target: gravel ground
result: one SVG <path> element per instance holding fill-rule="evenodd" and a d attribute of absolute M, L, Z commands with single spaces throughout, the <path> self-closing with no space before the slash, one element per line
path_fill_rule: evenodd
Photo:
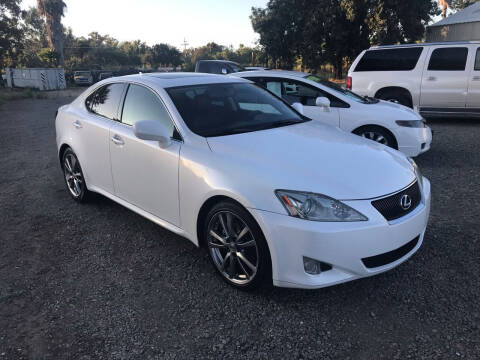
<path fill-rule="evenodd" d="M 206 253 L 190 243 L 107 199 L 99 196 L 84 206 L 72 201 L 65 188 L 56 155 L 54 128 L 54 110 L 69 99 L 44 100 L 20 100 L 3 104 L 0 115 L 0 359 L 170 359 L 175 358 L 302 359 L 438 359 L 480 359 L 480 288 L 479 284 L 480 256 L 480 195 L 480 121 L 443 121 L 430 122 L 435 132 L 433 149 L 416 159 L 424 173 L 432 181 L 433 199 L 431 218 L 423 246 L 415 256 L 394 270 L 378 276 L 315 291 L 308 291 L 274 288 L 252 293 L 237 292 L 222 282 L 209 263 Z"/>

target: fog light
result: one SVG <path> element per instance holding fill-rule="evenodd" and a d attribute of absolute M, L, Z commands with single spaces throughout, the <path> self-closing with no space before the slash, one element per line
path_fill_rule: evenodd
<path fill-rule="evenodd" d="M 327 271 L 332 269 L 331 265 L 311 258 L 305 257 L 303 257 L 304 269 L 306 273 L 313 275 L 317 275 L 321 273 L 322 272 Z"/>

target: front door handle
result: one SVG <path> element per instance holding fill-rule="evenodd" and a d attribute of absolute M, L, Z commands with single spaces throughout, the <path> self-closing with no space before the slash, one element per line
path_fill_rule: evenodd
<path fill-rule="evenodd" d="M 429 81 L 436 81 L 437 78 L 433 76 L 431 76 L 426 79 Z"/>
<path fill-rule="evenodd" d="M 124 145 L 124 141 L 122 139 L 119 135 L 115 135 L 111 137 L 112 142 L 117 145 Z"/>
<path fill-rule="evenodd" d="M 78 129 L 82 128 L 82 124 L 77 120 L 76 119 L 73 123 L 73 126 Z"/>
<path fill-rule="evenodd" d="M 480 81 L 480 76 L 475 76 L 471 79 L 474 81 Z"/>

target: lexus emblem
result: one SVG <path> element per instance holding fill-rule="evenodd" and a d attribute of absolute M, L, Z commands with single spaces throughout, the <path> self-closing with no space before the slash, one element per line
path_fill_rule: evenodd
<path fill-rule="evenodd" d="M 409 195 L 406 194 L 402 196 L 400 200 L 400 205 L 403 210 L 407 210 L 411 207 L 412 203 L 412 199 L 411 198 Z"/>

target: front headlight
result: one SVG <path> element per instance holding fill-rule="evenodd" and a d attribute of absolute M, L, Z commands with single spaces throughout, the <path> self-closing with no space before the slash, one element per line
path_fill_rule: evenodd
<path fill-rule="evenodd" d="M 423 176 L 418 166 L 414 160 L 412 158 L 408 157 L 409 162 L 411 163 L 414 169 L 415 174 L 418 180 L 421 187 L 423 188 Z"/>
<path fill-rule="evenodd" d="M 289 215 L 295 217 L 307 220 L 329 222 L 341 222 L 368 221 L 367 217 L 343 203 L 337 200 L 331 198 L 324 195 L 306 192 L 283 190 L 277 190 L 275 193 L 286 209 Z"/>
<path fill-rule="evenodd" d="M 424 128 L 426 125 L 426 123 L 424 119 L 420 120 L 399 120 L 395 121 L 397 125 L 404 127 L 417 128 Z"/>

